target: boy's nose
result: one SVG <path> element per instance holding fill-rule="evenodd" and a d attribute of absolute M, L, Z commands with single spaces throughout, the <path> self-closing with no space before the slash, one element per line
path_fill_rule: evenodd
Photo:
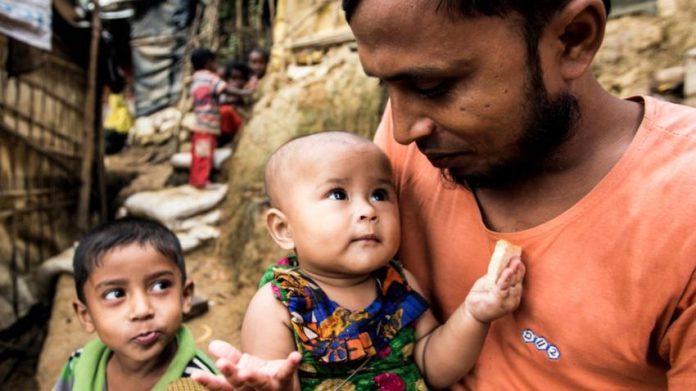
<path fill-rule="evenodd" d="M 146 294 L 134 294 L 132 298 L 132 303 L 130 316 L 130 320 L 138 320 L 147 319 L 153 316 L 154 310 Z"/>

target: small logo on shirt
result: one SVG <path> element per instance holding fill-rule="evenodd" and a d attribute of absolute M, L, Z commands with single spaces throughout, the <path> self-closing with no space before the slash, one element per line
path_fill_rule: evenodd
<path fill-rule="evenodd" d="M 524 329 L 521 334 L 523 341 L 528 344 L 533 344 L 538 351 L 544 351 L 546 354 L 549 360 L 555 361 L 560 359 L 561 353 L 557 346 L 552 344 L 544 337 L 536 335 L 531 329 Z"/>

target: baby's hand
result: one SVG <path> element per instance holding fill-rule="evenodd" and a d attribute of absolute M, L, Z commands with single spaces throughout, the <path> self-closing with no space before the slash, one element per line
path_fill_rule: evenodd
<path fill-rule="evenodd" d="M 494 284 L 487 276 L 480 277 L 473 286 L 465 301 L 465 308 L 473 317 L 481 322 L 487 323 L 513 311 L 519 306 L 522 290 L 522 285 L 525 272 L 525 268 L 519 256 L 515 256 L 510 261 L 500 275 L 500 276 Z"/>
<path fill-rule="evenodd" d="M 210 354 L 217 358 L 216 365 L 222 374 L 216 376 L 201 372 L 193 373 L 192 378 L 199 383 L 214 391 L 263 390 L 263 391 L 288 390 L 294 389 L 295 375 L 301 359 L 299 352 L 292 352 L 286 359 L 266 360 L 247 354 L 243 354 L 227 343 L 220 341 L 212 341 L 209 347 Z"/>

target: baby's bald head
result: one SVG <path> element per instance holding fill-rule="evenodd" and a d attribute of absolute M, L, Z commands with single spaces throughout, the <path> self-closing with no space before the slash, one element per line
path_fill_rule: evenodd
<path fill-rule="evenodd" d="M 352 133 L 336 131 L 328 131 L 302 136 L 289 141 L 277 149 L 268 159 L 265 169 L 265 190 L 270 200 L 271 206 L 282 209 L 281 196 L 283 189 L 291 189 L 292 183 L 302 177 L 307 165 L 321 165 L 324 156 L 335 156 L 346 151 L 358 149 L 374 149 L 383 155 L 379 149 L 371 140 Z M 383 160 L 387 160 L 385 155 Z"/>

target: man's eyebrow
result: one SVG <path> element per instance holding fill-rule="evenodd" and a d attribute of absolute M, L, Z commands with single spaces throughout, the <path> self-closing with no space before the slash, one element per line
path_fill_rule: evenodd
<path fill-rule="evenodd" d="M 378 76 L 371 72 L 365 71 L 366 75 L 372 77 L 377 77 L 381 80 L 385 82 L 395 82 L 403 80 L 433 77 L 433 76 L 442 74 L 443 70 L 438 68 L 428 67 L 424 67 L 422 68 L 414 68 L 396 73 L 391 75 L 384 75 Z"/>
<path fill-rule="evenodd" d="M 454 70 L 459 71 L 470 67 L 471 62 L 465 59 L 459 59 L 459 60 L 446 66 L 439 67 L 433 66 L 416 66 L 396 72 L 393 74 L 385 74 L 379 75 L 367 69 L 364 70 L 366 75 L 370 77 L 376 77 L 385 82 L 396 82 L 406 80 L 423 79 L 437 77 L 448 77 Z"/>

